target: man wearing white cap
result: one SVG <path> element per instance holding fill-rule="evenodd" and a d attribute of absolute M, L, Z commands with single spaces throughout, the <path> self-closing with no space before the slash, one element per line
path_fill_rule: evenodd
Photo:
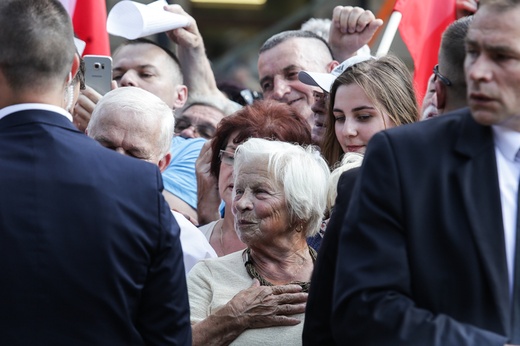
<path fill-rule="evenodd" d="M 375 32 L 384 22 L 380 19 L 376 19 L 372 12 L 358 7 L 346 6 L 338 6 L 334 9 L 329 40 L 334 50 L 319 36 L 308 31 L 285 31 L 270 38 L 261 46 L 258 61 L 258 71 L 261 87 L 265 98 L 277 100 L 290 105 L 298 111 L 302 117 L 308 121 L 312 129 L 313 141 L 318 145 L 323 135 L 322 120 L 315 121 L 315 113 L 311 107 L 315 102 L 314 91 L 318 90 L 299 81 L 297 77 L 298 73 L 303 70 L 308 70 L 325 73 L 329 73 L 339 64 L 334 58 L 354 55 L 358 49 L 365 45 L 372 37 Z"/>
<path fill-rule="evenodd" d="M 314 115 L 313 140 L 317 143 L 322 143 L 323 137 L 325 133 L 327 124 L 326 125 L 327 116 L 328 94 L 330 93 L 330 89 L 335 79 L 349 67 L 355 64 L 375 58 L 369 55 L 355 55 L 334 68 L 330 73 L 311 72 L 305 71 L 300 71 L 298 75 L 299 80 L 304 84 L 321 88 L 322 91 L 314 91 L 313 94 L 315 101 L 312 105 L 311 108 Z"/>

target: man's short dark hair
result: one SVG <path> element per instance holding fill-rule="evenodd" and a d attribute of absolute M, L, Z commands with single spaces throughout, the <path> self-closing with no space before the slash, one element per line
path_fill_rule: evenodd
<path fill-rule="evenodd" d="M 0 33 L 0 69 L 13 90 L 21 90 L 29 87 L 41 89 L 49 87 L 49 83 L 55 83 L 65 79 L 70 71 L 75 51 L 72 26 L 69 15 L 58 0 L 0 0 L 0 22 L 2 26 Z"/>
<path fill-rule="evenodd" d="M 439 52 L 439 67 L 441 72 L 452 82 L 454 87 L 460 89 L 460 97 L 465 97 L 466 93 L 466 87 L 464 71 L 465 49 L 465 39 L 473 16 L 467 16 L 459 19 L 451 24 L 444 32 L 442 36 L 441 45 Z"/>
<path fill-rule="evenodd" d="M 146 44 L 150 44 L 155 46 L 161 49 L 162 50 L 171 58 L 181 74 L 182 76 L 182 67 L 179 59 L 175 53 L 171 50 L 170 49 L 155 42 L 149 39 L 145 38 L 139 38 L 132 40 L 128 40 L 124 42 L 120 45 L 116 51 L 125 46 L 131 45 Z"/>

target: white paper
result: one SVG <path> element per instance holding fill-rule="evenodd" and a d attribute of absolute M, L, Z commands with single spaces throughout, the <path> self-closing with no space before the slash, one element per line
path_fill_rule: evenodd
<path fill-rule="evenodd" d="M 184 16 L 166 11 L 162 8 L 168 4 L 163 0 L 156 1 L 147 5 L 127 0 L 123 0 L 116 4 L 109 13 L 107 20 L 107 30 L 110 34 L 123 37 L 131 40 L 187 26 L 190 21 Z"/>
<path fill-rule="evenodd" d="M 74 40 L 75 45 L 79 55 L 82 56 L 83 54 L 83 52 L 86 46 L 86 42 L 80 39 L 75 37 Z"/>

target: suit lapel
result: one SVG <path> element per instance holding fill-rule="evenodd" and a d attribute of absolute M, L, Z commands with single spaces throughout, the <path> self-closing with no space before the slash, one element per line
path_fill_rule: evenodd
<path fill-rule="evenodd" d="M 504 331 L 509 332 L 509 296 L 507 263 L 505 251 L 505 245 L 500 196 L 493 138 L 491 128 L 477 124 L 470 115 L 463 117 L 460 135 L 454 150 L 465 157 L 465 163 L 461 165 L 457 175 L 462 190 L 462 194 L 473 236 L 480 257 L 479 262 L 483 269 L 484 279 L 492 293 L 494 302 L 498 304 L 497 309 Z"/>

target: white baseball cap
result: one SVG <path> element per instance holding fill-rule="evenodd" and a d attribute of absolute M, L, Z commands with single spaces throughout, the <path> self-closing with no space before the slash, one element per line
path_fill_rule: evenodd
<path fill-rule="evenodd" d="M 344 61 L 339 65 L 334 68 L 330 73 L 320 73 L 316 72 L 300 71 L 298 75 L 299 80 L 305 84 L 313 86 L 317 86 L 329 93 L 332 85 L 338 76 L 342 74 L 346 69 L 356 64 L 372 59 L 377 59 L 373 56 L 369 55 L 356 55 Z"/>

